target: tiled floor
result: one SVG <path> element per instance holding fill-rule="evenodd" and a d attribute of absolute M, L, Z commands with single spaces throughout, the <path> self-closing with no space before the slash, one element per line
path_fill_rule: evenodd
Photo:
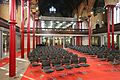
<path fill-rule="evenodd" d="M 26 70 L 29 64 L 29 61 L 26 59 L 28 58 L 22 59 L 19 57 L 17 58 L 16 59 L 16 72 L 17 72 L 15 77 L 11 78 L 9 78 L 9 63 L 2 67 L 0 67 L 0 80 L 20 80 L 22 76 Z"/>

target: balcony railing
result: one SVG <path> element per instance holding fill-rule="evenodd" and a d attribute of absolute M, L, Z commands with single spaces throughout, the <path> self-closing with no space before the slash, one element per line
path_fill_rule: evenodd
<path fill-rule="evenodd" d="M 37 34 L 88 34 L 88 29 L 70 29 L 56 28 L 36 28 L 35 31 Z M 30 28 L 30 33 L 32 33 L 33 28 Z M 25 27 L 24 32 L 27 33 L 27 28 L 26 29 Z"/>

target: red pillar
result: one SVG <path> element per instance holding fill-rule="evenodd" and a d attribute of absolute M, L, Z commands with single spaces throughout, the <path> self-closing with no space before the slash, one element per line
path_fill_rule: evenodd
<path fill-rule="evenodd" d="M 39 36 L 39 44 L 41 44 L 41 36 Z M 41 28 L 41 21 L 39 21 L 39 28 Z M 40 29 L 39 30 L 40 32 Z"/>
<path fill-rule="evenodd" d="M 16 49 L 16 45 L 15 47 L 16 43 L 15 37 L 16 38 L 15 36 L 17 35 L 15 35 L 16 31 L 15 27 L 16 21 L 16 0 L 9 0 L 9 8 L 10 16 L 9 14 L 10 18 L 10 27 L 9 25 L 10 29 L 10 49 L 9 62 L 9 77 L 12 77 L 16 75 L 16 55 L 15 57 Z"/>
<path fill-rule="evenodd" d="M 76 45 L 80 45 L 80 37 L 78 36 L 76 36 Z M 80 28 L 80 24 L 79 26 L 80 21 L 77 21 L 78 31 Z"/>
<path fill-rule="evenodd" d="M 33 49 L 35 49 L 35 12 L 33 12 Z"/>
<path fill-rule="evenodd" d="M 89 17 L 88 20 L 88 26 L 89 30 L 88 33 L 88 42 L 90 48 L 91 45 L 91 31 L 90 20 L 90 16 L 87 17 Z"/>
<path fill-rule="evenodd" d="M 36 45 L 39 44 L 39 36 L 36 36 Z M 38 31 L 37 27 L 38 29 L 38 19 L 37 18 L 35 19 L 36 23 L 36 27 L 37 31 Z"/>
<path fill-rule="evenodd" d="M 108 40 L 107 45 L 107 47 L 110 48 L 110 6 L 107 6 L 108 10 L 107 8 L 107 20 L 108 24 L 107 22 L 108 27 L 107 38 L 108 38 L 107 42 Z"/>
<path fill-rule="evenodd" d="M 27 57 L 29 55 L 30 49 L 30 0 L 27 0 L 27 20 L 28 18 L 27 23 Z"/>
<path fill-rule="evenodd" d="M 39 44 L 41 44 L 41 36 L 39 36 Z"/>
<path fill-rule="evenodd" d="M 21 0 L 21 58 L 24 58 L 24 0 Z"/>
<path fill-rule="evenodd" d="M 82 21 L 80 21 L 81 25 L 81 32 L 82 30 Z M 81 37 L 81 46 L 82 44 L 82 35 Z"/>
<path fill-rule="evenodd" d="M 113 5 L 111 6 L 112 10 L 112 49 L 114 49 L 115 48 L 114 43 L 114 9 L 115 5 Z"/>
<path fill-rule="evenodd" d="M 76 38 L 76 45 L 79 45 L 80 43 L 80 39 L 78 35 Z"/>

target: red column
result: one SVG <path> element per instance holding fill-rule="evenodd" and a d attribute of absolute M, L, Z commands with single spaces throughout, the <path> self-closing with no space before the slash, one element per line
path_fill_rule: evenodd
<path fill-rule="evenodd" d="M 107 8 L 107 19 L 108 25 L 107 23 L 108 27 L 107 38 L 108 38 L 107 47 L 110 48 L 110 6 L 107 6 L 108 10 Z"/>
<path fill-rule="evenodd" d="M 21 0 L 21 58 L 24 58 L 24 0 Z"/>
<path fill-rule="evenodd" d="M 36 45 L 39 44 L 39 36 L 36 36 Z M 37 31 L 38 31 L 37 27 L 38 29 L 38 19 L 37 18 L 35 19 L 36 23 L 36 27 Z"/>
<path fill-rule="evenodd" d="M 81 25 L 81 32 L 82 30 L 82 21 L 80 21 Z M 82 35 L 81 37 L 81 46 L 82 44 Z"/>
<path fill-rule="evenodd" d="M 79 45 L 80 43 L 80 39 L 78 35 L 76 38 L 76 45 Z"/>
<path fill-rule="evenodd" d="M 33 49 L 35 49 L 35 11 L 33 14 Z"/>
<path fill-rule="evenodd" d="M 16 0 L 9 0 L 9 10 L 10 16 L 9 14 L 10 18 L 10 27 L 9 25 L 10 29 L 10 49 L 9 62 L 9 76 L 12 77 L 16 75 L 16 54 L 15 56 L 16 50 L 16 45 L 15 47 L 16 43 L 15 37 L 16 38 L 15 36 L 17 35 L 15 35 L 16 31 L 15 27 L 16 21 Z"/>
<path fill-rule="evenodd" d="M 39 44 L 41 44 L 41 36 L 39 36 Z M 41 21 L 39 21 L 39 28 L 41 28 Z M 39 30 L 40 32 L 40 29 Z"/>
<path fill-rule="evenodd" d="M 114 7 L 116 6 L 113 5 L 111 6 L 112 10 L 112 49 L 114 49 L 115 48 L 114 43 Z"/>
<path fill-rule="evenodd" d="M 88 22 L 88 27 L 89 29 L 88 34 L 88 38 L 89 48 L 91 45 L 91 30 L 90 21 L 90 17 L 89 15 Z"/>
<path fill-rule="evenodd" d="M 41 44 L 41 36 L 39 36 L 39 44 Z"/>
<path fill-rule="evenodd" d="M 27 23 L 27 57 L 29 55 L 30 49 L 30 0 L 27 0 L 27 20 L 28 18 Z"/>
<path fill-rule="evenodd" d="M 76 45 L 80 45 L 80 37 L 78 35 L 76 38 Z M 80 24 L 79 26 L 79 21 L 77 21 L 78 31 L 80 28 L 79 29 Z"/>
<path fill-rule="evenodd" d="M 82 30 L 82 22 L 84 21 L 80 21 L 81 25 L 81 32 Z"/>

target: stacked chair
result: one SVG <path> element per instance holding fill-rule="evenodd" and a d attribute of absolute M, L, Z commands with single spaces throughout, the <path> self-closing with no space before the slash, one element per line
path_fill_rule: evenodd
<path fill-rule="evenodd" d="M 80 57 L 77 55 L 67 51 L 61 48 L 57 48 L 52 46 L 42 46 L 40 47 L 40 46 L 38 47 L 31 52 L 29 54 L 28 58 L 31 64 L 37 63 L 41 63 L 43 72 L 48 73 L 54 72 L 55 70 L 57 71 L 61 71 L 65 69 L 69 69 L 83 67 L 81 66 L 85 67 L 89 65 L 85 64 L 87 63 L 87 59 L 84 57 Z"/>

